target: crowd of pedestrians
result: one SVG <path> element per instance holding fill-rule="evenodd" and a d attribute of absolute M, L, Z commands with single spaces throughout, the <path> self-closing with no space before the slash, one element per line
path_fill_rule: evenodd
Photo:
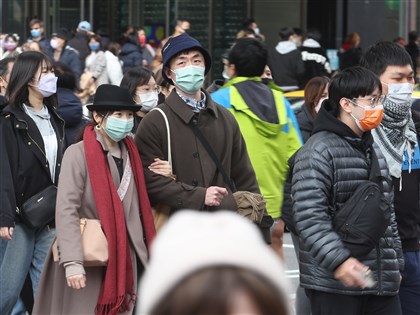
<path fill-rule="evenodd" d="M 222 60 L 215 60 L 199 41 L 187 33 L 194 25 L 184 18 L 177 19 L 173 35 L 164 39 L 157 49 L 148 44 L 145 29 L 127 26 L 118 41 L 113 41 L 86 21 L 80 21 L 73 35 L 68 29 L 55 29 L 47 40 L 44 23 L 37 19 L 30 21 L 30 38 L 20 47 L 18 34 L 2 35 L 0 70 L 0 314 L 292 314 L 283 267 L 282 239 L 285 229 L 291 233 L 300 269 L 300 283 L 296 296 L 295 314 L 420 314 L 420 190 L 419 111 L 412 98 L 419 55 L 417 32 L 410 32 L 408 46 L 382 41 L 362 51 L 358 33 L 348 33 L 339 52 L 340 70 L 333 74 L 326 51 L 321 45 L 322 37 L 317 29 L 280 28 L 278 45 L 269 49 L 255 19 L 247 19 Z M 106 241 L 106 260 L 92 263 L 82 240 L 92 232 L 81 225 L 97 223 Z M 284 92 L 304 89 L 304 105 L 294 111 Z M 223 71 L 214 83 L 205 81 L 213 63 L 223 62 Z M 238 215 L 244 204 L 237 196 L 246 196 L 247 220 Z"/>

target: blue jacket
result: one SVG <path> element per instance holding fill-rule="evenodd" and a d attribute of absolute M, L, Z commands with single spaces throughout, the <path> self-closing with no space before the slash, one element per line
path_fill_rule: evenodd
<path fill-rule="evenodd" d="M 119 56 L 120 60 L 123 61 L 123 73 L 125 73 L 131 68 L 142 65 L 142 56 L 141 49 L 139 46 L 129 42 L 126 42 L 121 48 L 121 50 Z"/>
<path fill-rule="evenodd" d="M 81 135 L 82 129 L 87 122 L 83 119 L 83 106 L 79 98 L 74 94 L 72 90 L 65 88 L 58 87 L 57 91 L 58 105 L 57 112 L 60 116 L 65 122 L 65 138 L 67 147 L 76 142 L 77 135 Z"/>
<path fill-rule="evenodd" d="M 79 57 L 78 52 L 74 49 L 69 46 L 65 46 L 60 57 L 59 62 L 64 64 L 70 68 L 72 70 L 76 77 L 76 81 L 79 82 L 80 77 L 81 73 L 81 69 Z M 50 47 L 49 48 L 46 52 L 48 56 L 52 59 L 53 59 L 54 50 Z"/>

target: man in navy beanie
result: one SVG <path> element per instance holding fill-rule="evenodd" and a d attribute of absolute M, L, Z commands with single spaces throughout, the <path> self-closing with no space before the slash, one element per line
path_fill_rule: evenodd
<path fill-rule="evenodd" d="M 163 63 L 162 76 L 175 87 L 164 103 L 158 106 L 165 114 L 169 122 L 172 164 L 172 171 L 176 178 L 163 176 L 149 170 L 149 166 L 159 159 L 169 161 L 167 127 L 162 113 L 153 110 L 143 118 L 136 133 L 135 138 L 144 167 L 147 187 L 152 206 L 158 204 L 168 205 L 171 209 L 170 214 L 182 209 L 191 209 L 207 211 L 215 211 L 221 209 L 236 211 L 237 207 L 229 185 L 225 182 L 215 163 L 193 130 L 193 124 L 199 129 L 208 142 L 229 177 L 235 184 L 238 191 L 260 192 L 256 177 L 247 152 L 246 146 L 235 118 L 228 110 L 213 102 L 208 93 L 202 88 L 205 78 L 211 67 L 211 58 L 207 50 L 195 39 L 185 33 L 178 36 L 170 38 L 162 49 Z"/>

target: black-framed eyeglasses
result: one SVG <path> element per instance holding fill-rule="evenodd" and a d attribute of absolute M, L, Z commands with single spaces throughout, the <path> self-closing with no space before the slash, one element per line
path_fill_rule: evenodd
<path fill-rule="evenodd" d="M 370 98 L 366 99 L 367 98 L 354 98 L 351 100 L 361 100 L 367 102 L 369 106 L 373 108 L 379 104 L 383 104 L 384 103 L 386 99 L 386 95 L 381 95 Z"/>

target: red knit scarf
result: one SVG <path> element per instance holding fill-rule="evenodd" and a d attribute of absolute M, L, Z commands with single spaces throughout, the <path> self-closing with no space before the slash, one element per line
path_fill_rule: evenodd
<path fill-rule="evenodd" d="M 95 314 L 104 315 L 108 314 L 112 315 L 130 310 L 130 304 L 135 302 L 136 296 L 134 289 L 133 269 L 129 249 L 129 243 L 125 220 L 123 205 L 117 193 L 117 189 L 113 181 L 107 159 L 107 153 L 103 151 L 101 144 L 97 140 L 93 125 L 85 128 L 83 139 L 88 171 L 96 205 L 101 224 L 108 241 L 109 259 L 104 280 L 95 310 Z M 137 189 L 144 232 L 146 239 L 146 246 L 150 249 L 150 244 L 155 234 L 151 209 L 145 185 L 142 164 L 136 147 L 131 137 L 125 137 L 124 142 L 128 151 Z"/>

